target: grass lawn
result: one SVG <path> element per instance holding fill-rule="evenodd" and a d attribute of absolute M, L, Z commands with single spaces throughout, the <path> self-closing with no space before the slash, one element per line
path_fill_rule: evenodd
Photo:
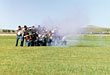
<path fill-rule="evenodd" d="M 15 47 L 15 36 L 0 36 L 0 75 L 110 75 L 110 48 L 109 46 L 105 47 L 101 45 L 105 45 L 105 43 L 109 44 L 109 40 L 109 38 L 105 38 L 97 39 L 97 37 L 88 37 L 80 38 L 81 40 L 77 42 L 77 45 L 79 46 L 60 47 L 22 47 Z M 104 43 L 103 42 L 100 46 L 100 41 L 103 41 Z M 96 44 L 96 41 L 97 43 L 99 39 L 99 44 Z M 107 40 L 108 40 L 108 41 L 104 41 Z M 102 39 L 104 40 L 101 40 Z"/>

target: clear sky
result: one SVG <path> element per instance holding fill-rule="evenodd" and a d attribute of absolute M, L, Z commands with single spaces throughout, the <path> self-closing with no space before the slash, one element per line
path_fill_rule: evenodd
<path fill-rule="evenodd" d="M 84 19 L 86 16 L 86 21 L 88 22 L 83 25 L 96 25 L 104 27 L 110 27 L 110 0 L 0 0 L 0 30 L 1 28 L 10 29 L 16 29 L 18 25 L 24 26 L 22 25 L 27 25 L 29 26 L 42 24 L 46 19 L 51 18 L 56 20 L 60 20 L 64 18 L 73 15 L 71 16 L 75 16 L 75 14 L 80 15 L 82 15 Z"/>

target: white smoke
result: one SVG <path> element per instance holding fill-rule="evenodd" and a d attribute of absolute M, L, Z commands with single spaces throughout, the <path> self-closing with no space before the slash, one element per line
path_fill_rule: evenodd
<path fill-rule="evenodd" d="M 48 27 L 49 29 L 49 27 L 52 28 L 56 28 L 57 27 L 60 33 L 63 34 L 71 34 L 80 33 L 81 32 L 81 28 L 89 23 L 89 19 L 87 15 L 83 14 L 79 13 L 81 14 L 76 13 L 78 14 L 73 14 L 70 16 L 63 18 L 65 19 L 60 20 L 56 19 L 58 20 L 53 19 L 49 17 L 50 18 L 46 18 L 48 19 L 46 20 L 41 24 Z"/>

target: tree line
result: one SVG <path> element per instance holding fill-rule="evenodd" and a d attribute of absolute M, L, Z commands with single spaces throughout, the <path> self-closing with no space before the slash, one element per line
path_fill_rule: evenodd
<path fill-rule="evenodd" d="M 1 28 L 0 33 L 16 33 L 16 30 L 12 30 L 6 29 L 2 29 Z"/>

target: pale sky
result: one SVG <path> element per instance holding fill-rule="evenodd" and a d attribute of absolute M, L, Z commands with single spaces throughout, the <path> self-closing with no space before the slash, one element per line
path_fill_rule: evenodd
<path fill-rule="evenodd" d="M 63 18 L 73 15 L 71 16 L 75 16 L 75 14 L 80 15 L 82 15 L 84 19 L 86 17 L 87 22 L 83 25 L 95 25 L 103 27 L 110 27 L 110 0 L 0 0 L 0 30 L 1 28 L 10 29 L 16 29 L 18 25 L 22 25 L 21 26 L 25 25 L 29 26 L 42 24 L 42 22 L 46 20 L 49 17 L 55 20 L 60 20 L 65 19 Z"/>

